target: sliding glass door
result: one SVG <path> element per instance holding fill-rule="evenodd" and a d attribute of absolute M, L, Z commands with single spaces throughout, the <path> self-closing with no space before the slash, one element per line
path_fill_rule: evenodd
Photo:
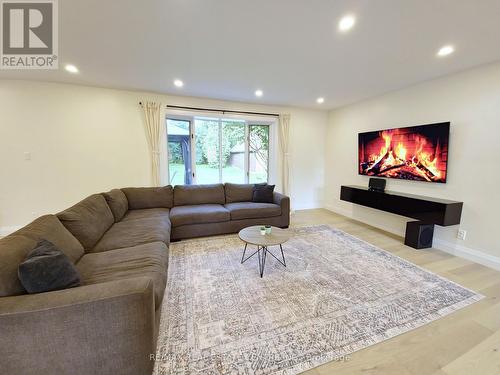
<path fill-rule="evenodd" d="M 168 144 L 169 152 L 169 172 L 171 184 L 210 184 L 222 182 L 241 183 L 258 183 L 267 182 L 269 177 L 269 165 L 270 125 L 251 123 L 245 120 L 216 118 L 195 117 L 191 120 L 167 119 Z"/>
<path fill-rule="evenodd" d="M 204 119 L 196 118 L 194 122 L 195 152 L 195 169 L 194 171 L 196 183 L 201 184 L 209 184 L 218 183 L 220 180 L 220 123 L 217 119 Z"/>
<path fill-rule="evenodd" d="M 263 125 L 249 125 L 249 183 L 263 183 L 268 181 L 269 161 L 269 126 Z"/>
<path fill-rule="evenodd" d="M 221 122 L 222 132 L 221 131 L 222 146 L 222 169 L 221 182 L 242 183 L 246 183 L 246 144 L 245 140 L 246 130 L 246 126 L 245 121 L 225 120 Z"/>

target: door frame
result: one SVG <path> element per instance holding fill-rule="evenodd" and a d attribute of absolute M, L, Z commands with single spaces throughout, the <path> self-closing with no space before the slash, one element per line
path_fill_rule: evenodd
<path fill-rule="evenodd" d="M 169 143 L 168 138 L 168 120 L 180 121 L 184 121 L 189 123 L 189 132 L 190 160 L 190 169 L 189 173 L 191 173 L 191 179 L 193 179 L 193 171 L 192 167 L 193 163 L 193 128 L 194 126 L 193 117 L 189 116 L 182 116 L 178 115 L 174 116 L 167 115 L 165 118 L 165 130 L 164 139 L 166 139 L 166 163 L 167 171 L 166 175 L 168 184 L 171 185 L 170 174 L 169 148 L 168 143 Z M 187 166 L 184 159 L 184 166 Z M 186 173 L 186 171 L 183 172 Z"/>

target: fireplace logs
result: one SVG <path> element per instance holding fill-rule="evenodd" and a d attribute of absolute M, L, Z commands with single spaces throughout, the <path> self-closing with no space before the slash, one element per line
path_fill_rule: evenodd
<path fill-rule="evenodd" d="M 359 173 L 370 176 L 386 177 L 433 182 L 446 182 L 446 176 L 448 142 L 447 131 L 436 131 L 435 125 L 413 127 L 387 130 L 377 132 L 363 133 L 359 135 Z"/>

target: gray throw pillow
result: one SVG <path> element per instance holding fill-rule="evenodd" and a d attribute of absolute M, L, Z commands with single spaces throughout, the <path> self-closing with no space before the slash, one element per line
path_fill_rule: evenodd
<path fill-rule="evenodd" d="M 264 203 L 273 203 L 274 199 L 274 191 L 275 185 L 261 184 L 255 184 L 253 190 L 253 196 L 252 200 L 253 202 Z"/>
<path fill-rule="evenodd" d="M 41 240 L 33 250 L 29 253 L 24 261 L 18 266 L 18 277 L 21 283 L 28 293 L 38 293 L 69 288 L 79 286 L 81 283 L 80 275 L 69 258 L 52 243 L 46 240 Z"/>

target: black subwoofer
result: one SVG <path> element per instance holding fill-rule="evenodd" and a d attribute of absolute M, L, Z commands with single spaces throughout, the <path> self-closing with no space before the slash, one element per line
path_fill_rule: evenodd
<path fill-rule="evenodd" d="M 434 224 L 431 224 L 420 221 L 409 221 L 406 226 L 405 244 L 416 249 L 421 249 L 428 248 L 432 247 L 433 242 Z"/>

